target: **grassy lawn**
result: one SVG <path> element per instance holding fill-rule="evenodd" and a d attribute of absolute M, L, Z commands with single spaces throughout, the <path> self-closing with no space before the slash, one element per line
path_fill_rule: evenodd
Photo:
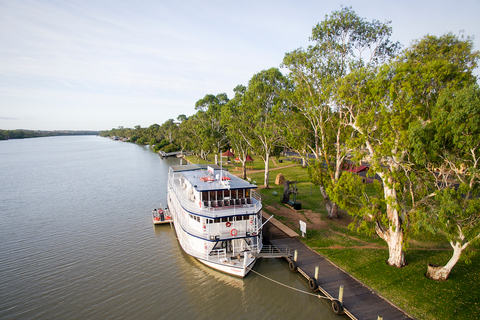
<path fill-rule="evenodd" d="M 284 186 L 274 185 L 276 175 L 282 173 L 286 180 L 297 181 L 298 194 L 297 201 L 301 203 L 303 210 L 311 210 L 320 215 L 326 226 L 317 230 L 308 230 L 306 243 L 311 247 L 345 270 L 368 286 L 417 319 L 480 319 L 480 255 L 473 256 L 471 263 L 467 264 L 462 260 L 454 267 L 448 280 L 444 282 L 438 282 L 427 279 L 425 275 L 428 263 L 443 265 L 449 260 L 452 250 L 444 237 L 427 234 L 411 236 L 406 249 L 407 266 L 401 269 L 393 268 L 387 265 L 388 253 L 385 242 L 375 235 L 373 236 L 362 235 L 348 229 L 347 225 L 353 220 L 346 213 L 342 212 L 340 221 L 333 221 L 328 219 L 318 187 L 312 185 L 309 181 L 307 170 L 299 165 L 291 167 L 292 162 L 275 159 L 270 164 L 271 171 L 269 179 L 270 189 L 263 189 L 263 172 L 247 173 L 248 177 L 258 185 L 257 192 L 261 195 L 264 206 L 279 205 Z M 287 217 L 275 216 L 280 221 L 298 232 L 298 221 L 290 221 Z M 263 161 L 255 157 L 254 170 L 263 170 Z M 196 159 L 191 162 L 197 163 Z"/>

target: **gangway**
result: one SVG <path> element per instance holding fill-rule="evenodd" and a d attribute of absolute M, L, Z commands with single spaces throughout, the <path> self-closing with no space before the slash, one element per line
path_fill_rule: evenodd
<path fill-rule="evenodd" d="M 259 253 L 255 254 L 257 258 L 287 258 L 293 256 L 290 252 L 290 248 L 287 246 L 264 245 Z"/>

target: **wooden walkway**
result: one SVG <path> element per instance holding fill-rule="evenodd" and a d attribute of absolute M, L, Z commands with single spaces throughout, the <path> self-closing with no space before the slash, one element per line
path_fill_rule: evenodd
<path fill-rule="evenodd" d="M 291 237 L 280 231 L 273 225 L 267 222 L 269 233 L 271 236 L 269 240 L 272 245 L 279 246 L 288 246 L 292 253 L 297 249 L 297 259 L 295 263 L 297 271 L 305 277 L 309 282 L 309 286 L 312 287 L 310 279 L 314 279 L 316 266 L 319 266 L 318 279 L 318 290 L 333 301 L 339 299 L 340 286 L 343 286 L 343 299 L 342 304 L 345 314 L 351 318 L 361 320 L 365 319 L 374 320 L 379 319 L 379 316 L 386 320 L 396 320 L 413 319 L 408 315 L 367 287 L 336 266 L 319 254 L 311 249 L 300 241 L 295 237 Z M 287 258 L 287 262 L 293 260 L 293 258 Z M 292 271 L 290 262 L 289 266 Z"/>

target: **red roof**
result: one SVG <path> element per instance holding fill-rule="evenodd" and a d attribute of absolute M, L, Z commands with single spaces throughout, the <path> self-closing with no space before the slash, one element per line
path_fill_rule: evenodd
<path fill-rule="evenodd" d="M 369 167 L 367 166 L 362 165 L 357 167 L 352 163 L 347 163 L 342 165 L 342 170 L 350 172 L 357 173 L 365 171 L 368 171 Z"/>
<path fill-rule="evenodd" d="M 249 155 L 248 156 L 247 154 L 246 159 L 245 161 L 248 162 L 252 162 L 254 161 L 252 157 Z M 234 160 L 235 161 L 240 161 L 239 158 L 240 157 L 236 157 Z"/>
<path fill-rule="evenodd" d="M 229 150 L 228 150 L 222 154 L 222 157 L 234 157 L 234 154 Z"/>

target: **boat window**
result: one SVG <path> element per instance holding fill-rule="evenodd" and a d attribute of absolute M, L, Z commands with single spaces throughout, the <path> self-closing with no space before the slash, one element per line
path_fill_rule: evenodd
<path fill-rule="evenodd" d="M 250 196 L 250 189 L 245 189 L 245 198 L 249 198 Z"/>
<path fill-rule="evenodd" d="M 210 200 L 210 201 L 214 201 L 217 200 L 216 197 L 216 193 L 215 191 L 211 191 L 209 192 Z"/>
<path fill-rule="evenodd" d="M 228 220 L 228 218 L 221 218 L 221 222 L 227 222 Z"/>
<path fill-rule="evenodd" d="M 207 192 L 202 192 L 202 199 L 200 200 L 204 201 L 208 201 L 209 199 L 208 197 L 209 193 Z"/>

